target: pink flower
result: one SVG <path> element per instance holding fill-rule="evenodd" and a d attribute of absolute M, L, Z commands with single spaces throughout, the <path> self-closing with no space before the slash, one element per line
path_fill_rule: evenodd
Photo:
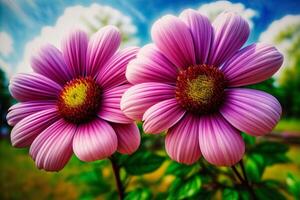
<path fill-rule="evenodd" d="M 136 56 L 138 48 L 126 48 L 120 51 L 118 50 L 121 40 L 121 36 L 118 30 L 112 26 L 106 26 L 93 35 L 89 41 L 86 33 L 79 31 L 72 32 L 62 45 L 62 51 L 57 50 L 54 46 L 48 45 L 41 49 L 40 55 L 32 59 L 33 74 L 20 74 L 11 79 L 9 88 L 12 96 L 20 102 L 10 108 L 7 118 L 9 124 L 13 126 L 11 137 L 12 144 L 16 147 L 25 147 L 30 146 L 30 155 L 35 161 L 37 167 L 49 171 L 58 171 L 64 167 L 74 152 L 77 157 L 84 161 L 92 161 L 105 158 L 113 154 L 116 150 L 122 153 L 131 154 L 137 149 L 140 143 L 140 135 L 137 127 L 132 120 L 125 116 L 120 109 L 121 96 L 130 86 L 125 77 L 125 70 L 128 62 Z"/>
<path fill-rule="evenodd" d="M 239 131 L 255 136 L 260 136 L 270 132 L 279 120 L 281 113 L 281 107 L 279 103 L 273 96 L 261 91 L 239 87 L 257 83 L 267 79 L 279 69 L 283 61 L 283 57 L 274 47 L 264 44 L 253 44 L 241 49 L 249 35 L 249 27 L 246 21 L 234 13 L 226 12 L 219 15 L 212 25 L 206 17 L 193 10 L 184 10 L 179 17 L 168 15 L 160 19 L 153 25 L 151 34 L 154 44 L 145 45 L 139 52 L 136 59 L 132 60 L 127 67 L 126 77 L 134 86 L 125 92 L 121 101 L 121 108 L 128 117 L 137 120 L 143 120 L 144 132 L 156 134 L 167 130 L 167 134 L 165 144 L 167 152 L 172 159 L 182 163 L 191 164 L 197 161 L 202 154 L 207 161 L 215 165 L 230 166 L 238 162 L 243 156 L 245 149 L 245 145 Z"/>

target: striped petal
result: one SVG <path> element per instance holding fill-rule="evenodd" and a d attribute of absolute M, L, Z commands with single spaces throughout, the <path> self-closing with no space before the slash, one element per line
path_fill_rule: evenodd
<path fill-rule="evenodd" d="M 143 123 L 143 128 L 146 133 L 149 133 L 156 134 L 166 130 L 171 127 L 179 121 L 184 115 L 186 111 L 179 105 L 175 98 L 165 100 L 158 103 L 149 108 L 144 114 L 143 117 L 144 125 Z"/>
<path fill-rule="evenodd" d="M 78 30 L 71 33 L 66 38 L 62 43 L 62 50 L 63 56 L 68 67 L 72 75 L 72 77 L 84 76 L 86 72 L 86 58 L 88 42 L 88 37 L 86 33 L 82 31 Z"/>
<path fill-rule="evenodd" d="M 28 102 L 18 103 L 9 108 L 8 113 L 6 118 L 9 125 L 12 126 L 16 125 L 18 122 L 28 116 L 38 112 L 41 111 L 53 108 L 55 108 L 56 104 L 56 102 L 54 101 L 30 101 Z"/>
<path fill-rule="evenodd" d="M 29 146 L 38 135 L 45 129 L 60 117 L 56 107 L 52 107 L 54 108 L 47 109 L 33 114 L 26 117 L 19 122 L 14 127 L 11 132 L 11 141 L 13 146 L 18 147 L 25 147 Z"/>
<path fill-rule="evenodd" d="M 280 104 L 276 98 L 269 94 L 261 91 L 250 89 L 230 89 L 225 92 L 226 99 L 224 104 L 220 110 L 221 114 L 235 127 L 240 130 L 251 135 L 260 136 L 265 134 L 271 132 L 276 125 L 280 119 L 281 114 L 282 110 Z"/>
<path fill-rule="evenodd" d="M 86 74 L 89 76 L 96 76 L 99 71 L 106 63 L 117 50 L 118 49 L 121 42 L 121 35 L 117 28 L 113 26 L 109 25 L 102 28 L 96 33 L 92 36 L 89 42 L 87 50 L 87 70 Z"/>
<path fill-rule="evenodd" d="M 189 28 L 190 31 L 192 35 L 195 49 L 196 60 L 197 64 L 201 64 L 206 63 L 210 48 L 211 44 L 213 40 L 213 29 L 211 24 L 209 20 L 206 16 L 201 15 L 200 13 L 196 11 L 191 9 L 186 9 L 188 10 L 184 10 L 180 15 L 179 18 L 183 20 Z"/>
<path fill-rule="evenodd" d="M 208 63 L 213 65 L 217 67 L 221 66 L 224 62 L 236 53 L 244 44 L 248 38 L 250 30 L 248 23 L 239 15 L 233 12 L 223 12 L 217 17 L 213 23 L 214 33 L 214 39 L 212 44 L 209 58 Z"/>
<path fill-rule="evenodd" d="M 123 123 L 127 124 L 132 122 L 132 119 L 128 118 L 121 110 L 120 105 L 121 98 L 125 91 L 131 86 L 130 84 L 126 84 L 126 85 L 119 86 L 112 89 L 106 90 L 103 93 L 101 101 L 101 107 L 99 113 L 98 111 L 98 116 L 103 119 L 111 122 L 118 123 Z"/>
<path fill-rule="evenodd" d="M 63 86 L 66 82 L 72 79 L 71 73 L 70 72 L 65 62 L 62 54 L 57 48 L 52 45 L 49 44 L 41 48 L 40 54 L 36 57 L 33 57 L 31 61 L 33 70 L 37 73 L 38 73 L 47 77 L 52 80 L 53 80 Z"/>
<path fill-rule="evenodd" d="M 87 162 L 91 161 L 100 160 L 110 156 L 117 150 L 118 140 L 116 134 L 114 130 L 109 123 L 101 119 L 98 118 L 93 121 L 85 124 L 81 124 L 77 129 L 74 137 L 73 144 L 73 148 L 74 152 L 79 159 Z"/>
<path fill-rule="evenodd" d="M 39 169 L 44 169 L 47 171 L 60 171 L 67 163 L 71 157 L 73 153 L 72 148 L 72 142 L 76 127 L 75 125 L 66 122 L 62 119 L 61 119 L 54 123 L 46 129 L 35 139 L 30 148 L 30 154 L 35 161 L 36 165 Z"/>
<path fill-rule="evenodd" d="M 166 137 L 165 144 L 166 150 L 169 156 L 174 160 L 181 163 L 188 164 L 192 164 L 196 162 L 200 158 L 201 154 L 199 145 L 198 140 L 198 131 L 199 133 L 198 127 L 199 119 L 193 115 L 187 114 L 174 126 L 169 129 Z"/>
<path fill-rule="evenodd" d="M 167 15 L 155 22 L 152 28 L 151 33 L 152 39 L 156 45 L 170 61 L 180 69 L 183 69 L 196 63 L 195 58 L 193 39 L 191 34 L 186 24 L 178 18 L 171 15 Z"/>
<path fill-rule="evenodd" d="M 122 97 L 121 102 L 121 109 L 124 113 L 124 114 L 132 119 L 137 120 L 141 120 L 145 111 L 153 105 L 161 101 L 176 97 L 175 96 L 175 86 L 160 83 L 148 82 L 149 83 L 144 83 L 135 85 L 130 88 L 126 91 Z"/>
<path fill-rule="evenodd" d="M 124 84 L 128 83 L 125 76 L 126 68 L 129 62 L 134 58 L 135 58 L 139 48 L 135 47 L 129 47 L 124 49 L 112 56 L 110 60 L 108 60 L 105 66 L 102 67 L 100 71 L 97 78 L 98 83 L 104 88 L 110 88 L 118 86 Z"/>
<path fill-rule="evenodd" d="M 135 123 L 127 124 L 118 124 L 112 123 L 111 125 L 116 133 L 118 140 L 118 146 L 117 151 L 123 154 L 131 154 L 135 152 L 138 148 L 140 144 L 140 141 L 141 139 L 139 130 L 136 124 Z"/>
<path fill-rule="evenodd" d="M 243 140 L 238 130 L 233 127 L 219 114 L 204 116 L 200 118 L 199 125 L 199 142 L 201 151 L 204 158 L 210 163 L 219 166 L 231 166 L 235 164 L 241 160 L 245 151 L 245 145 Z"/>
<path fill-rule="evenodd" d="M 177 67 L 172 64 L 157 47 L 153 44 L 149 44 L 140 49 L 136 59 L 133 60 L 128 64 L 126 72 L 126 77 L 131 84 L 137 84 L 147 82 L 159 82 L 164 83 L 175 84 L 177 76 L 178 71 Z"/>
<path fill-rule="evenodd" d="M 42 75 L 34 73 L 32 74 L 23 74 L 21 73 L 11 78 L 9 88 L 9 90 L 12 96 L 19 101 L 24 101 L 45 100 L 56 100 L 58 95 L 60 92 L 62 88 L 60 85 L 48 78 Z"/>
<path fill-rule="evenodd" d="M 236 87 L 258 83 L 265 80 L 269 78 L 279 69 L 283 62 L 283 58 L 282 54 L 278 52 L 276 48 L 270 45 L 258 43 L 259 44 L 253 44 L 241 50 L 225 63 L 221 70 L 222 70 L 225 76 L 228 81 L 228 85 L 232 87 Z"/>

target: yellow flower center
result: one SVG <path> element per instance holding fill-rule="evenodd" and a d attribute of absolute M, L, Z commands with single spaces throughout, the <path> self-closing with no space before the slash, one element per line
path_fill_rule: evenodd
<path fill-rule="evenodd" d="M 60 113 L 65 120 L 73 123 L 78 124 L 86 122 L 96 117 L 100 104 L 101 94 L 101 90 L 99 85 L 90 77 L 84 77 L 78 78 L 72 80 L 65 84 L 59 96 L 58 101 L 58 108 Z"/>
<path fill-rule="evenodd" d="M 176 87 L 176 98 L 180 105 L 188 111 L 193 113 L 200 114 L 212 113 L 216 111 L 219 107 L 223 101 L 224 90 L 225 86 L 225 81 L 223 73 L 216 68 L 212 66 L 204 65 L 197 65 L 189 67 L 185 70 L 180 71 L 177 78 Z"/>
<path fill-rule="evenodd" d="M 83 104 L 86 98 L 87 94 L 88 86 L 83 82 L 79 82 L 77 83 L 76 83 L 70 87 L 67 87 L 63 94 L 62 93 L 62 97 L 66 105 L 67 106 L 71 107 L 75 107 L 80 105 Z"/>
<path fill-rule="evenodd" d="M 204 75 L 199 75 L 196 79 L 188 80 L 187 87 L 187 94 L 189 98 L 196 102 L 208 103 L 208 102 L 212 97 L 214 93 L 214 81 L 210 78 Z"/>

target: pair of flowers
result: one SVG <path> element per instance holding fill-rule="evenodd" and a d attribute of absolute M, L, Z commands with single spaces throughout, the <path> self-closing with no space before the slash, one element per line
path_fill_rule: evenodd
<path fill-rule="evenodd" d="M 284 58 L 274 47 L 264 44 L 253 44 L 241 49 L 249 35 L 249 27 L 246 21 L 234 13 L 226 12 L 219 15 L 211 25 L 209 19 L 193 10 L 189 9 L 182 12 L 179 17 L 168 15 L 160 19 L 153 25 L 151 33 L 154 44 L 147 45 L 140 49 L 133 47 L 118 50 L 121 40 L 121 35 L 115 27 L 109 26 L 102 28 L 89 39 L 85 32 L 75 31 L 63 42 L 61 51 L 50 45 L 43 47 L 39 56 L 32 58 L 33 74 L 20 74 L 11 79 L 9 88 L 12 96 L 20 102 L 10 108 L 7 118 L 9 124 L 14 126 L 11 135 L 12 144 L 17 147 L 30 147 L 30 154 L 38 167 L 50 171 L 58 171 L 64 167 L 73 153 L 82 161 L 92 161 L 108 157 L 116 151 L 126 154 L 130 154 L 137 150 L 140 143 L 140 134 L 134 120 L 144 120 L 143 129 L 148 133 L 156 134 L 167 130 L 166 143 L 166 151 L 172 159 L 182 163 L 191 164 L 197 161 L 201 155 L 209 162 L 216 165 L 231 166 L 238 162 L 244 154 L 245 145 L 239 131 L 256 136 L 262 135 L 271 131 L 281 117 L 281 106 L 274 97 L 264 92 L 240 87 L 260 82 L 272 76 L 280 67 Z"/>

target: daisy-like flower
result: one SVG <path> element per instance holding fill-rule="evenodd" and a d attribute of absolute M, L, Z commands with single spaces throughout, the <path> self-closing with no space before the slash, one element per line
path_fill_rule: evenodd
<path fill-rule="evenodd" d="M 124 93 L 121 102 L 121 108 L 127 116 L 133 119 L 144 121 L 143 127 L 146 133 L 156 134 L 167 130 L 165 145 L 167 153 L 172 159 L 182 163 L 191 164 L 197 161 L 201 155 L 210 163 L 222 166 L 231 166 L 238 162 L 243 156 L 245 149 L 245 145 L 240 133 L 241 131 L 254 136 L 260 136 L 270 132 L 279 120 L 281 113 L 281 107 L 279 103 L 273 96 L 261 91 L 239 87 L 257 83 L 267 79 L 279 69 L 283 61 L 283 57 L 274 47 L 264 44 L 253 44 L 241 49 L 249 35 L 249 27 L 246 21 L 234 13 L 230 12 L 225 12 L 219 15 L 212 24 L 206 17 L 193 10 L 184 10 L 179 17 L 168 15 L 163 17 L 153 24 L 151 35 L 154 43 L 144 46 L 139 52 L 136 58 L 129 63 L 126 73 L 127 80 L 134 85 Z"/>
<path fill-rule="evenodd" d="M 43 47 L 40 54 L 32 59 L 32 67 L 34 72 L 30 74 L 19 74 L 11 79 L 9 89 L 12 96 L 20 102 L 10 108 L 7 117 L 8 123 L 14 127 L 11 133 L 11 140 L 14 147 L 30 147 L 30 153 L 38 168 L 50 171 L 59 171 L 64 167 L 74 152 L 77 157 L 84 161 L 92 161 L 105 158 L 117 151 L 128 154 L 133 153 L 138 147 L 140 143 L 139 130 L 132 120 L 125 116 L 120 109 L 121 96 L 130 86 L 125 77 L 125 72 L 128 62 L 136 56 L 138 48 L 126 48 L 122 50 L 118 50 L 121 40 L 121 36 L 118 30 L 112 26 L 106 26 L 93 35 L 89 41 L 86 33 L 81 31 L 73 31 L 62 43 L 62 52 L 50 45 Z"/>

